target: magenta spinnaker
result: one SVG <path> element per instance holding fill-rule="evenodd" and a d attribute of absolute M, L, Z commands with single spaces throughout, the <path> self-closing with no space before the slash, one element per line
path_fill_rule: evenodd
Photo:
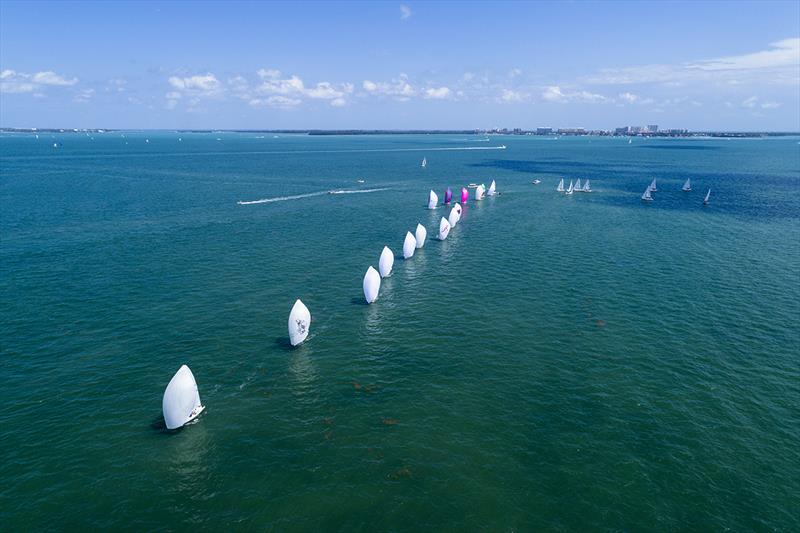
<path fill-rule="evenodd" d="M 451 202 L 452 198 L 452 192 L 450 188 L 448 187 L 445 193 L 444 198 L 444 202 L 445 204 L 449 204 Z"/>
<path fill-rule="evenodd" d="M 461 202 L 462 204 L 466 204 L 468 200 L 469 194 L 467 189 L 462 187 L 461 190 Z"/>

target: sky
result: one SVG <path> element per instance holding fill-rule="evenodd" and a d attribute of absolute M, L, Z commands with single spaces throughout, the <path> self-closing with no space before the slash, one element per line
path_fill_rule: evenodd
<path fill-rule="evenodd" d="M 696 130 L 800 131 L 800 5 L 799 1 L 625 2 L 216 2 L 21 2 L 0 0 L 0 127 L 220 129 L 442 129 L 568 127 L 599 129 L 648 124 Z"/>

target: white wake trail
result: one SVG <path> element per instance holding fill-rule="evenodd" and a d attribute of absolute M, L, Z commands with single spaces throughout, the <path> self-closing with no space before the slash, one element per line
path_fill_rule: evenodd
<path fill-rule="evenodd" d="M 388 188 L 378 188 L 374 189 L 341 190 L 321 191 L 297 195 L 276 197 L 247 201 L 237 201 L 237 205 L 248 205 L 268 203 L 300 199 L 330 194 L 352 194 L 376 192 L 388 190 Z"/>

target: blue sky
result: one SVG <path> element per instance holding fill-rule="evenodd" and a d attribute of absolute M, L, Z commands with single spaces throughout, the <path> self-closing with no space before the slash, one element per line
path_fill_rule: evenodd
<path fill-rule="evenodd" d="M 644 124 L 696 129 L 800 131 L 800 2 L 470 2 L 363 2 L 341 3 L 198 2 L 1 2 L 0 7 L 0 126 L 19 127 L 199 128 L 467 128 L 549 126 L 599 128 Z"/>

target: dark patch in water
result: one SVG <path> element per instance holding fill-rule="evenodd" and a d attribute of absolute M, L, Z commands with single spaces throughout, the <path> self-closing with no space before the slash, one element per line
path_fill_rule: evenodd
<path fill-rule="evenodd" d="M 365 306 L 369 305 L 364 298 L 355 298 L 355 297 L 351 299 L 351 304 L 356 305 Z"/>
<path fill-rule="evenodd" d="M 382 421 L 384 425 L 396 425 L 398 422 L 398 420 L 393 418 L 383 418 Z"/>
<path fill-rule="evenodd" d="M 601 319 L 597 319 L 596 324 L 599 327 L 603 327 L 606 325 L 606 321 Z"/>
<path fill-rule="evenodd" d="M 282 337 L 284 336 L 276 338 L 275 339 L 275 344 L 281 348 L 282 349 L 288 351 L 293 350 L 295 347 L 291 345 L 290 341 L 289 341 L 288 337 Z"/>
<path fill-rule="evenodd" d="M 645 145 L 639 146 L 636 148 L 649 149 L 678 150 L 696 150 L 700 151 L 707 150 L 718 150 L 721 148 L 717 146 L 699 145 Z"/>
<path fill-rule="evenodd" d="M 403 467 L 389 474 L 388 476 L 390 479 L 397 480 L 405 478 L 410 478 L 412 474 L 410 468 L 404 465 Z"/>

